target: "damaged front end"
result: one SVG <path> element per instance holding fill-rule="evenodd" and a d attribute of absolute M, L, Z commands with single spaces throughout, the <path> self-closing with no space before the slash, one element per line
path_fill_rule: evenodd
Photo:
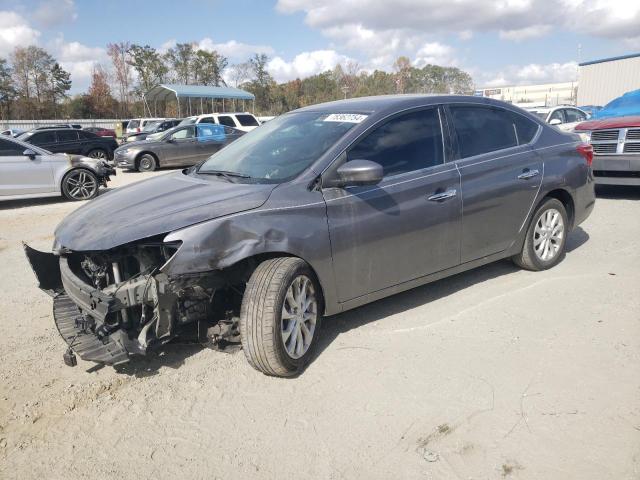
<path fill-rule="evenodd" d="M 58 254 L 37 251 L 25 244 L 24 248 L 41 289 L 53 297 L 53 313 L 57 328 L 69 347 L 65 357 L 65 364 L 75 365 L 74 352 L 84 360 L 114 365 L 127 362 L 131 355 L 145 355 L 149 349 L 163 344 L 177 337 L 192 341 L 223 343 L 240 341 L 237 322 L 239 300 L 242 294 L 235 285 L 242 285 L 241 272 L 210 272 L 170 276 L 163 271 L 163 267 L 179 248 L 180 243 L 163 243 L 161 238 L 153 238 L 114 248 L 108 251 L 78 252 L 59 249 Z"/>

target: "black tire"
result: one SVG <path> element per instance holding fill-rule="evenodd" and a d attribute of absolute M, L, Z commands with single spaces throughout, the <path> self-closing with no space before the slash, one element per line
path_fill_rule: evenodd
<path fill-rule="evenodd" d="M 109 158 L 109 153 L 105 150 L 100 148 L 97 148 L 90 150 L 87 154 L 88 157 L 96 159 L 108 160 Z"/>
<path fill-rule="evenodd" d="M 515 264 L 522 268 L 533 271 L 539 271 L 549 269 L 556 265 L 564 258 L 565 254 L 566 241 L 570 226 L 566 210 L 562 202 L 554 198 L 546 198 L 538 207 L 534 213 L 527 231 L 523 247 L 521 252 L 512 258 Z M 553 216 L 553 211 L 560 213 L 563 230 L 563 234 L 559 240 L 549 236 L 548 243 L 552 249 L 557 247 L 557 251 L 550 257 L 546 259 L 540 257 L 540 242 L 545 240 L 540 233 L 538 233 L 536 227 L 540 228 L 544 223 L 545 216 L 549 215 Z"/>
<path fill-rule="evenodd" d="M 98 195 L 100 185 L 97 176 L 91 171 L 87 169 L 74 169 L 67 173 L 63 178 L 61 188 L 64 197 L 72 201 L 88 200 L 94 198 Z"/>
<path fill-rule="evenodd" d="M 148 172 L 156 170 L 158 166 L 156 158 L 152 155 L 147 153 L 139 157 L 137 161 L 137 170 L 140 172 Z"/>
<path fill-rule="evenodd" d="M 282 257 L 264 261 L 256 269 L 247 284 L 243 298 L 240 316 L 240 333 L 243 350 L 248 361 L 252 367 L 268 375 L 282 377 L 291 377 L 301 372 L 311 358 L 317 344 L 321 326 L 322 296 L 317 279 L 310 267 L 305 261 L 294 257 Z M 292 308 L 287 293 L 294 282 L 298 282 L 300 278 L 309 280 L 315 299 L 315 323 L 308 346 L 301 348 L 301 356 L 294 358 L 288 351 L 294 338 L 303 340 L 304 345 L 309 334 L 303 334 L 302 328 L 307 332 L 311 331 L 310 327 L 289 328 L 289 346 L 284 338 L 283 325 L 290 326 L 300 321 L 293 318 L 284 320 L 282 314 L 286 296 L 288 307 Z M 302 311 L 301 318 L 306 315 Z"/>

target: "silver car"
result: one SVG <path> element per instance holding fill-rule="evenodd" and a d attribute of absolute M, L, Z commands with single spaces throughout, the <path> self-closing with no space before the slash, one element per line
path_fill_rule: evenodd
<path fill-rule="evenodd" d="M 99 186 L 106 186 L 110 176 L 115 174 L 115 169 L 102 160 L 85 157 L 79 155 L 55 154 L 43 149 L 19 140 L 2 136 L 0 140 L 0 200 L 10 200 L 28 198 L 56 196 L 61 195 L 73 201 L 90 199 L 98 195 Z"/>
<path fill-rule="evenodd" d="M 128 143 L 115 150 L 114 157 L 116 166 L 129 170 L 152 171 L 160 167 L 191 166 L 203 161 L 222 148 L 242 136 L 245 132 L 226 126 L 214 124 L 201 123 L 196 125 L 178 126 L 166 131 L 159 138 L 154 137 L 141 141 Z"/>

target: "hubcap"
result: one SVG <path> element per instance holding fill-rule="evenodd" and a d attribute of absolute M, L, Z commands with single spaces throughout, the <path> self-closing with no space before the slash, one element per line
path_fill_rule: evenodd
<path fill-rule="evenodd" d="M 104 151 L 99 150 L 91 152 L 89 156 L 92 158 L 100 159 L 104 159 L 106 156 Z"/>
<path fill-rule="evenodd" d="M 308 350 L 314 337 L 317 315 L 317 302 L 313 284 L 309 278 L 304 275 L 299 275 L 293 281 L 287 291 L 282 309 L 281 335 L 284 346 L 289 356 L 294 359 L 302 357 Z"/>
<path fill-rule="evenodd" d="M 151 168 L 151 160 L 147 157 L 143 157 L 141 160 L 141 165 L 142 169 L 147 170 Z"/>
<path fill-rule="evenodd" d="M 548 209 L 537 220 L 534 231 L 534 251 L 539 259 L 545 261 L 550 261 L 557 255 L 562 245 L 564 234 L 564 225 L 561 213 L 555 209 Z"/>
<path fill-rule="evenodd" d="M 70 196 L 76 199 L 87 199 L 92 197 L 98 187 L 96 182 L 92 176 L 83 171 L 79 171 L 71 174 L 67 179 L 67 190 Z"/>

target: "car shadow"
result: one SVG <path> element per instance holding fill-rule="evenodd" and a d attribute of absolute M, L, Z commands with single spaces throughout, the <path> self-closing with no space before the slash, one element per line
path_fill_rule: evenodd
<path fill-rule="evenodd" d="M 349 311 L 323 319 L 322 333 L 313 356 L 311 363 L 342 334 L 365 325 L 449 296 L 479 283 L 517 272 L 521 269 L 507 259 L 505 259 L 442 279 L 377 301 Z M 129 363 L 114 367 L 118 373 L 138 377 L 155 376 L 162 367 L 178 368 L 184 364 L 186 359 L 208 347 L 199 344 L 169 343 L 143 357 L 134 357 Z M 566 250 L 569 254 L 589 241 L 589 236 L 581 227 L 577 227 L 568 237 Z M 238 346 L 227 351 L 218 353 L 235 353 L 240 349 Z M 103 367 L 97 366 L 89 369 L 89 372 Z"/>
<path fill-rule="evenodd" d="M 66 203 L 70 201 L 61 196 L 56 196 L 36 198 L 27 199 L 19 200 L 9 200 L 0 202 L 0 210 L 11 210 L 35 206 L 50 205 L 55 204 Z"/>
<path fill-rule="evenodd" d="M 596 198 L 613 199 L 640 200 L 640 186 L 625 186 L 603 185 L 596 185 Z"/>

